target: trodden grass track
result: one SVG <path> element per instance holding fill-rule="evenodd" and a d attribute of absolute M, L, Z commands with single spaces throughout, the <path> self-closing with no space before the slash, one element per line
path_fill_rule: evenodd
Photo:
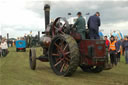
<path fill-rule="evenodd" d="M 121 57 L 121 62 L 117 65 L 119 66 L 114 67 L 113 69 L 104 71 L 100 73 L 91 73 L 83 72 L 79 67 L 73 76 L 69 77 L 58 76 L 56 75 L 55 74 L 50 67 L 49 63 L 47 62 L 43 62 L 37 61 L 37 67 L 35 71 L 31 70 L 29 66 L 28 51 L 28 49 L 27 48 L 27 52 L 17 52 L 15 51 L 15 47 L 11 47 L 13 48 L 9 48 L 9 54 L 5 57 L 4 58 L 0 58 L 0 85 L 128 85 L 128 65 L 125 64 L 124 60 L 124 56 Z"/>

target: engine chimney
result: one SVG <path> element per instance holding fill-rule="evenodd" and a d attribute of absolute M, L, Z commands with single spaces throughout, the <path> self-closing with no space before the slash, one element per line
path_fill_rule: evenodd
<path fill-rule="evenodd" d="M 9 40 L 9 33 L 7 33 L 7 40 Z"/>
<path fill-rule="evenodd" d="M 50 17 L 50 5 L 46 4 L 45 4 L 44 8 L 45 18 L 45 28 L 46 30 L 48 23 L 49 25 Z"/>
<path fill-rule="evenodd" d="M 40 42 L 40 31 L 38 31 L 38 42 Z"/>

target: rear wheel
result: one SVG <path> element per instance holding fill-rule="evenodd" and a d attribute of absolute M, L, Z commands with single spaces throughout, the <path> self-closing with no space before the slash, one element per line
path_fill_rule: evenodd
<path fill-rule="evenodd" d="M 49 50 L 49 58 L 50 64 L 52 69 L 57 75 L 70 76 L 75 72 L 79 64 L 79 50 L 76 42 L 71 36 L 67 35 L 59 35 L 55 37 L 54 37 L 51 43 Z"/>
<path fill-rule="evenodd" d="M 85 72 L 92 72 L 90 70 L 90 66 L 82 65 L 80 65 L 80 68 Z"/>
<path fill-rule="evenodd" d="M 19 51 L 17 47 L 16 50 L 17 53 Z"/>
<path fill-rule="evenodd" d="M 102 66 L 87 66 L 83 65 L 79 67 L 85 72 L 88 72 L 99 73 L 103 71 L 104 67 Z"/>
<path fill-rule="evenodd" d="M 30 67 L 32 70 L 35 70 L 36 66 L 36 52 L 35 48 L 31 48 L 29 52 L 29 55 Z"/>
<path fill-rule="evenodd" d="M 104 67 L 102 66 L 91 66 L 90 69 L 93 73 L 99 73 L 103 71 Z"/>
<path fill-rule="evenodd" d="M 26 48 L 24 48 L 24 52 L 26 52 Z"/>

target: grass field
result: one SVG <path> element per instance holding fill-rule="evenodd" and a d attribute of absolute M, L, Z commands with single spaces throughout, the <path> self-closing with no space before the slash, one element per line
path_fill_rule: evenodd
<path fill-rule="evenodd" d="M 43 62 L 38 61 L 37 64 L 37 69 L 34 71 L 30 69 L 29 65 L 28 54 L 28 49 L 27 52 L 15 52 L 15 48 L 9 48 L 9 54 L 4 58 L 0 58 L 0 85 L 128 85 L 128 65 L 126 65 L 124 61 L 124 57 L 121 57 L 121 61 L 117 66 L 110 70 L 107 70 L 97 74 L 93 73 L 89 73 L 83 72 L 79 67 L 77 70 L 74 75 L 70 77 L 66 77 L 60 76 L 55 75 L 50 67 L 49 63 Z"/>

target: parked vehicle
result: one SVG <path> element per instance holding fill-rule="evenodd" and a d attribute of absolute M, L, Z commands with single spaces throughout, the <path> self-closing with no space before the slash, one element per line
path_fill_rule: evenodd
<path fill-rule="evenodd" d="M 24 40 L 18 40 L 14 43 L 16 43 L 16 52 L 23 51 L 25 52 L 26 50 L 26 41 Z"/>

